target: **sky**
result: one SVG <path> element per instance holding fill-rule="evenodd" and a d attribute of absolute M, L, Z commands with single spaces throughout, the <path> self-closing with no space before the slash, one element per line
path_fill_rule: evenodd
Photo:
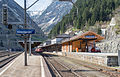
<path fill-rule="evenodd" d="M 51 4 L 52 0 L 39 0 L 38 2 L 29 9 L 29 11 L 41 11 L 46 9 L 48 5 L 49 6 Z M 27 7 L 31 6 L 30 5 L 36 1 L 37 0 L 26 0 L 27 2 Z M 14 0 L 23 7 L 24 7 L 24 0 Z"/>

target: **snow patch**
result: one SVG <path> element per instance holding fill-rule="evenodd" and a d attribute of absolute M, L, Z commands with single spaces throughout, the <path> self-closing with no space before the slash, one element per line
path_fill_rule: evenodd
<path fill-rule="evenodd" d="M 52 24 L 53 24 L 56 17 L 53 18 L 47 23 Z"/>
<path fill-rule="evenodd" d="M 29 14 L 31 15 L 29 16 L 41 15 L 43 13 L 41 12 L 33 12 Z"/>
<path fill-rule="evenodd" d="M 53 11 L 49 11 L 51 12 L 46 13 L 46 15 L 48 15 Z"/>

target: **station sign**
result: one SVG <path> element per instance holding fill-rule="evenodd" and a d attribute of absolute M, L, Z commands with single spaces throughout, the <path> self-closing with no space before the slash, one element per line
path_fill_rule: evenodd
<path fill-rule="evenodd" d="M 16 32 L 16 34 L 35 34 L 35 30 L 33 29 L 17 29 Z"/>
<path fill-rule="evenodd" d="M 95 38 L 95 35 L 86 35 L 85 38 Z"/>

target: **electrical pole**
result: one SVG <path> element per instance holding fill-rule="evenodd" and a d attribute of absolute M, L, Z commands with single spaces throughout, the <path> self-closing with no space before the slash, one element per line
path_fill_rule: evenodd
<path fill-rule="evenodd" d="M 32 5 L 27 8 L 26 7 L 26 0 L 24 0 L 24 29 L 27 29 L 27 16 L 26 18 L 27 13 L 26 15 L 28 9 L 34 5 L 35 3 L 39 1 L 40 0 L 36 0 Z M 25 54 L 24 53 L 25 56 L 25 66 L 27 66 L 27 37 L 28 39 L 27 34 L 25 34 L 24 37 L 24 46 L 25 50 L 24 48 Z"/>
<path fill-rule="evenodd" d="M 26 7 L 26 0 L 24 0 L 24 24 L 20 22 L 10 22 L 6 21 L 8 20 L 8 13 L 7 15 L 8 8 L 7 10 L 8 6 L 5 4 L 3 5 L 2 14 L 2 22 L 4 25 L 8 25 L 8 28 L 11 29 L 12 29 L 12 25 L 11 24 L 13 24 L 16 25 L 14 24 L 20 25 L 24 25 L 24 29 L 27 29 L 27 16 L 26 18 L 27 14 L 26 14 L 28 9 L 34 5 L 35 3 L 39 1 L 40 0 L 36 0 L 32 5 L 27 8 Z M 24 34 L 24 49 L 25 55 L 24 53 L 25 56 L 25 60 L 24 58 L 25 64 L 26 67 L 27 65 L 27 43 L 28 35 L 26 34 Z M 10 8 L 10 7 L 9 6 L 9 8 Z M 19 33 L 18 32 L 18 34 L 19 34 Z M 6 35 L 6 37 L 7 37 L 7 36 Z M 9 24 L 9 23 L 10 23 L 10 24 Z"/>
<path fill-rule="evenodd" d="M 71 1 L 71 2 L 75 7 L 77 11 L 77 17 L 78 15 L 78 11 L 79 13 L 78 8 L 75 4 L 75 3 Z"/>
<path fill-rule="evenodd" d="M 27 35 L 25 33 L 24 40 L 24 46 L 25 50 L 24 48 L 25 54 L 24 53 L 25 56 L 25 66 L 27 66 Z M 27 28 L 26 15 L 26 0 L 24 0 L 24 29 L 28 29 Z"/>

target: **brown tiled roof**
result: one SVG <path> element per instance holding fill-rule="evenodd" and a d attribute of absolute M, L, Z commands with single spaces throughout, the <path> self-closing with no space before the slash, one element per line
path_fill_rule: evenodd
<path fill-rule="evenodd" d="M 105 38 L 99 35 L 94 32 L 90 31 L 87 32 L 83 33 L 83 34 L 72 37 L 69 39 L 65 39 L 67 40 L 62 41 L 62 43 L 72 41 L 82 39 L 86 39 L 85 36 L 88 35 L 95 35 L 96 41 L 99 41 L 104 39 Z M 87 39 L 89 39 L 88 37 Z"/>

